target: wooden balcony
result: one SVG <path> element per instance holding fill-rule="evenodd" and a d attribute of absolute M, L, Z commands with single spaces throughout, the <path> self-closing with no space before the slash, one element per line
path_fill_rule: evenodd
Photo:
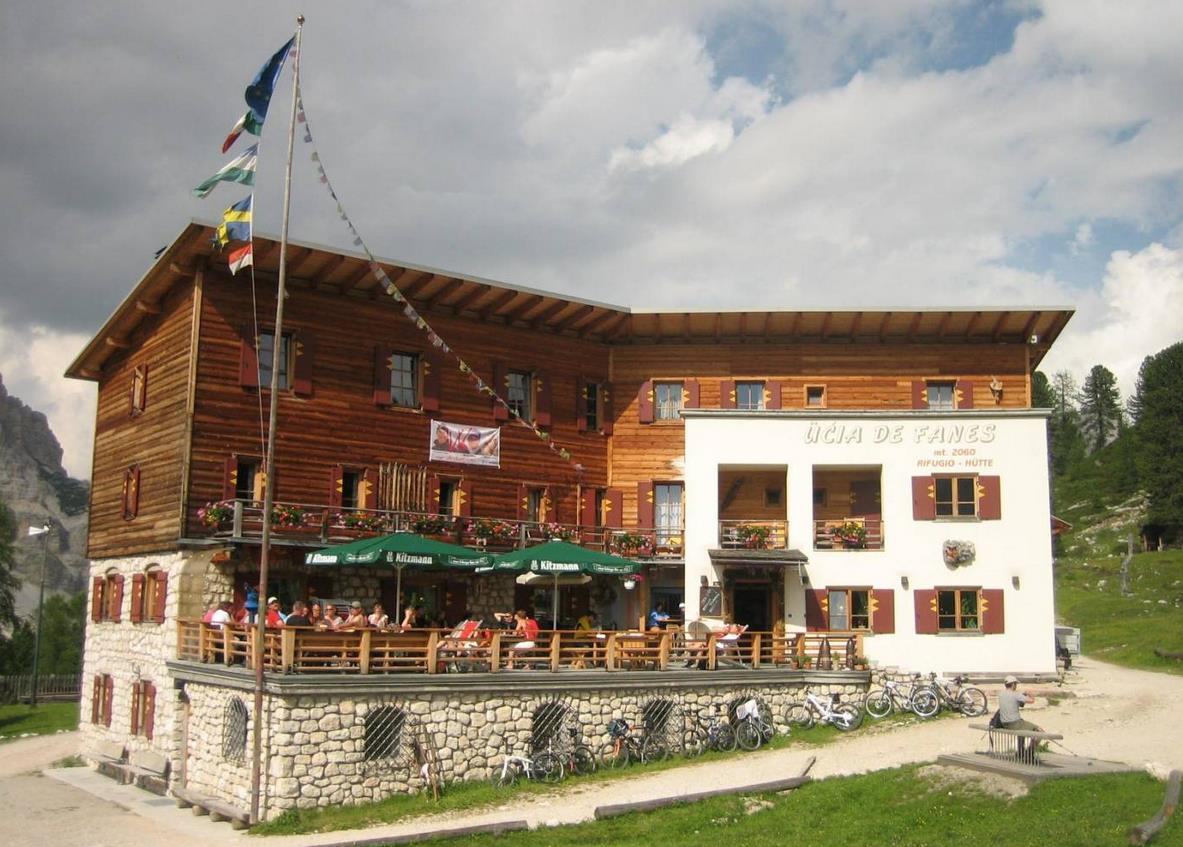
<path fill-rule="evenodd" d="M 264 671 L 274 673 L 366 675 L 375 674 L 436 674 L 465 672 L 496 673 L 527 668 L 552 672 L 598 670 L 606 672 L 663 671 L 729 667 L 814 670 L 851 670 L 863 655 L 862 632 L 815 632 L 778 635 L 768 632 L 746 632 L 735 641 L 721 645 L 716 633 L 694 640 L 678 629 L 642 632 L 544 631 L 530 643 L 508 631 L 497 630 L 475 639 L 459 639 L 446 630 L 383 631 L 367 629 L 333 632 L 309 628 L 266 629 L 263 653 Z M 179 620 L 177 660 L 252 668 L 256 627 L 230 624 L 222 628 L 195 620 Z"/>
<path fill-rule="evenodd" d="M 778 520 L 726 519 L 718 521 L 718 544 L 720 549 L 788 550 L 788 521 Z"/>
<path fill-rule="evenodd" d="M 813 546 L 815 550 L 856 551 L 881 551 L 884 546 L 884 530 L 882 518 L 848 517 L 843 519 L 814 521 L 814 539 Z M 858 528 L 861 532 L 856 531 L 853 535 L 843 535 L 843 529 Z"/>

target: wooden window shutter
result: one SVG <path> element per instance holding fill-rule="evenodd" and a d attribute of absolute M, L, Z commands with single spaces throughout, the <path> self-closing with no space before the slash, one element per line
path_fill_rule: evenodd
<path fill-rule="evenodd" d="M 516 519 L 522 521 L 527 520 L 529 515 L 529 489 L 527 485 L 523 483 L 519 483 L 517 489 L 517 498 Z"/>
<path fill-rule="evenodd" d="M 294 350 L 294 368 L 293 390 L 296 395 L 309 396 L 313 394 L 313 372 L 316 344 L 315 336 L 307 331 L 299 331 L 292 334 L 291 343 Z"/>
<path fill-rule="evenodd" d="M 439 474 L 432 474 L 429 479 L 428 506 L 432 514 L 441 514 L 441 480 Z"/>
<path fill-rule="evenodd" d="M 552 404 L 550 379 L 545 371 L 535 371 L 531 380 L 534 393 L 534 416 L 535 422 L 538 426 L 547 427 L 551 426 L 552 420 L 551 408 Z"/>
<path fill-rule="evenodd" d="M 969 380 L 958 380 L 955 384 L 954 394 L 955 400 L 955 408 L 960 409 L 971 409 L 975 408 L 974 399 L 974 382 Z"/>
<path fill-rule="evenodd" d="M 735 409 L 737 406 L 736 381 L 732 380 L 722 380 L 719 387 L 720 397 L 720 409 Z"/>
<path fill-rule="evenodd" d="M 122 603 L 124 592 L 124 577 L 116 574 L 113 578 L 113 589 L 111 597 L 111 605 L 109 611 L 109 619 L 114 622 L 121 622 L 121 617 Z"/>
<path fill-rule="evenodd" d="M 245 388 L 259 388 L 259 372 L 257 346 L 253 326 L 248 324 L 243 326 L 240 332 L 240 370 L 239 377 L 241 386 Z"/>
<path fill-rule="evenodd" d="M 330 508 L 340 508 L 343 500 L 343 494 L 344 480 L 343 482 L 344 469 L 342 465 L 337 464 L 330 467 L 329 491 L 328 504 Z"/>
<path fill-rule="evenodd" d="M 683 386 L 683 407 L 693 409 L 700 408 L 700 389 L 699 382 L 695 379 L 689 379 L 684 381 Z"/>
<path fill-rule="evenodd" d="M 588 396 L 588 384 L 584 377 L 578 376 L 576 384 L 577 388 L 576 393 L 576 406 L 575 413 L 576 427 L 578 432 L 587 432 L 587 427 L 586 408 Z"/>
<path fill-rule="evenodd" d="M 778 410 L 782 409 L 782 405 L 783 383 L 776 381 L 770 381 L 765 384 L 764 392 L 765 404 L 765 408 L 771 410 Z"/>
<path fill-rule="evenodd" d="M 374 405 L 385 407 L 392 405 L 391 392 L 391 371 L 393 350 L 381 347 L 376 347 L 374 353 L 372 389 L 372 401 Z"/>
<path fill-rule="evenodd" d="M 464 478 L 459 481 L 456 487 L 455 502 L 455 512 L 457 516 L 466 518 L 472 516 L 472 501 L 473 485 L 470 479 Z"/>
<path fill-rule="evenodd" d="M 601 432 L 606 435 L 612 435 L 614 430 L 614 416 L 611 390 L 607 383 L 603 383 L 601 389 Z"/>
<path fill-rule="evenodd" d="M 653 528 L 655 520 L 654 491 L 654 484 L 651 480 L 638 482 L 637 525 L 642 528 Z"/>
<path fill-rule="evenodd" d="M 124 520 L 134 519 L 138 513 L 138 507 L 140 483 L 140 469 L 138 465 L 128 467 L 125 471 L 121 495 L 122 505 L 122 516 Z"/>
<path fill-rule="evenodd" d="M 438 411 L 440 407 L 441 381 L 441 375 L 443 367 L 443 357 L 439 352 L 431 350 L 421 356 L 421 369 L 422 379 L 420 395 L 420 408 L 425 411 Z"/>
<path fill-rule="evenodd" d="M 148 369 L 148 364 L 142 364 L 134 367 L 132 374 L 132 379 L 129 394 L 129 411 L 132 416 L 142 413 L 146 408 Z"/>
<path fill-rule="evenodd" d="M 828 611 L 828 594 L 827 590 L 806 589 L 805 593 L 806 609 L 806 629 L 812 631 L 829 630 Z"/>
<path fill-rule="evenodd" d="M 92 622 L 99 622 L 103 616 L 103 611 L 102 604 L 105 579 L 101 576 L 92 578 L 91 618 Z"/>
<path fill-rule="evenodd" d="M 140 724 L 141 700 L 141 683 L 137 681 L 132 684 L 131 695 L 130 724 L 130 734 L 134 736 L 139 734 Z"/>
<path fill-rule="evenodd" d="M 579 526 L 594 527 L 602 525 L 602 516 L 596 513 L 597 490 L 593 488 L 586 488 L 582 490 L 580 497 L 580 505 Z"/>
<path fill-rule="evenodd" d="M 981 589 L 979 602 L 980 628 L 983 634 L 1001 634 L 1005 632 L 1004 594 L 1003 589 Z"/>
<path fill-rule="evenodd" d="M 604 528 L 621 528 L 623 524 L 623 492 L 619 489 L 609 488 L 603 493 L 601 521 Z"/>
<path fill-rule="evenodd" d="M 927 383 L 923 380 L 914 380 L 911 384 L 911 408 L 916 409 L 928 409 L 927 394 Z"/>
<path fill-rule="evenodd" d="M 237 488 L 237 482 L 238 460 L 236 455 L 230 455 L 225 459 L 224 463 L 222 489 L 222 499 L 227 500 L 234 499 Z"/>
<path fill-rule="evenodd" d="M 377 473 L 374 469 L 366 468 L 363 472 L 359 484 L 358 498 L 360 507 L 364 509 L 372 509 L 376 508 L 377 500 Z"/>
<path fill-rule="evenodd" d="M 110 675 L 104 674 L 103 676 L 104 692 L 102 722 L 107 727 L 111 726 L 113 712 L 114 680 Z"/>
<path fill-rule="evenodd" d="M 937 591 L 932 589 L 918 589 L 913 591 L 914 599 L 915 623 L 915 630 L 917 634 L 936 634 L 938 630 L 937 599 Z"/>
<path fill-rule="evenodd" d="M 504 362 L 496 361 L 493 365 L 493 389 L 501 399 L 505 400 L 508 390 L 508 368 Z M 509 411 L 507 406 L 492 399 L 492 411 L 493 419 L 497 421 L 504 421 L 509 419 Z"/>
<path fill-rule="evenodd" d="M 146 579 L 145 573 L 137 573 L 132 575 L 132 585 L 130 615 L 131 622 L 136 623 L 142 622 L 143 618 L 142 609 Z"/>
<path fill-rule="evenodd" d="M 556 503 L 553 497 L 552 490 L 549 486 L 543 489 L 541 502 L 540 515 L 541 521 L 545 523 L 555 522 L 557 519 L 557 514 Z"/>
<path fill-rule="evenodd" d="M 936 516 L 935 497 L 935 482 L 931 475 L 912 477 L 913 520 L 934 520 Z"/>
<path fill-rule="evenodd" d="M 167 572 L 163 570 L 159 570 L 152 573 L 151 576 L 155 581 L 156 585 L 156 591 L 154 596 L 155 606 L 152 611 L 154 621 L 158 623 L 163 623 L 165 619 L 167 598 L 168 576 Z"/>
<path fill-rule="evenodd" d="M 638 408 L 639 422 L 645 424 L 654 422 L 654 405 L 655 403 L 653 381 L 647 379 L 640 387 L 638 394 Z"/>
<path fill-rule="evenodd" d="M 99 724 L 101 713 L 101 706 L 103 694 L 103 679 L 102 675 L 95 675 L 92 681 L 91 716 L 91 724 Z"/>
<path fill-rule="evenodd" d="M 870 593 L 871 629 L 878 634 L 893 634 L 895 630 L 895 616 L 894 589 L 872 589 Z"/>
<path fill-rule="evenodd" d="M 143 731 L 145 738 L 149 741 L 153 739 L 154 729 L 154 722 L 156 691 L 154 684 L 150 682 L 143 682 L 142 687 Z"/>
<path fill-rule="evenodd" d="M 978 476 L 977 481 L 978 509 L 978 517 L 983 520 L 1001 520 L 1000 476 Z"/>

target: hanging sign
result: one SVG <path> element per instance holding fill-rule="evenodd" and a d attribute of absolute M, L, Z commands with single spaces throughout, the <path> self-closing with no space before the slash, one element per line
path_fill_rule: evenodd
<path fill-rule="evenodd" d="M 431 420 L 429 455 L 430 461 L 439 461 L 495 467 L 500 467 L 500 429 L 482 427 Z"/>

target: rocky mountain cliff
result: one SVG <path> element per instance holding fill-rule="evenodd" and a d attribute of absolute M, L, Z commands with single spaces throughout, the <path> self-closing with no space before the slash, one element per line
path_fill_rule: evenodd
<path fill-rule="evenodd" d="M 85 558 L 89 483 L 68 477 L 61 465 L 62 449 L 43 414 L 33 410 L 7 392 L 0 374 L 0 500 L 15 516 L 19 534 L 16 540 L 16 571 L 23 584 L 17 596 L 17 613 L 23 616 L 35 611 L 42 563 L 42 537 L 27 537 L 27 527 L 48 524 L 54 529 L 49 538 L 46 571 L 46 592 L 74 593 L 86 586 L 88 562 Z"/>

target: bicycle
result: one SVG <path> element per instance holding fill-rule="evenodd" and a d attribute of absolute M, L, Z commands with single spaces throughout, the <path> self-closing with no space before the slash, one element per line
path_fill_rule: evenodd
<path fill-rule="evenodd" d="M 879 719 L 898 711 L 910 711 L 922 718 L 932 718 L 940 708 L 936 693 L 919 683 L 920 675 L 914 674 L 911 686 L 905 690 L 904 685 L 898 681 L 889 679 L 885 680 L 882 687 L 871 689 L 867 694 L 864 701 L 864 707 L 867 714 L 874 719 Z"/>
<path fill-rule="evenodd" d="M 764 716 L 768 708 L 755 698 L 751 698 L 737 705 L 735 711 L 736 716 L 735 735 L 738 746 L 745 751 L 753 751 L 772 739 L 775 731 L 769 719 Z"/>
<path fill-rule="evenodd" d="M 790 724 L 808 729 L 816 724 L 831 725 L 843 732 L 852 731 L 861 725 L 863 717 L 862 710 L 852 703 L 840 703 L 840 695 L 835 693 L 828 698 L 818 695 L 806 690 L 804 693 L 805 701 L 789 705 L 787 712 L 787 719 Z"/>
<path fill-rule="evenodd" d="M 532 757 L 506 753 L 500 768 L 495 768 L 489 778 L 495 787 L 510 787 L 522 778 L 554 782 L 560 781 L 565 775 L 563 762 L 551 752 L 543 751 Z"/>
<path fill-rule="evenodd" d="M 951 681 L 934 673 L 930 673 L 930 682 L 926 687 L 933 691 L 938 701 L 938 708 L 946 707 L 959 712 L 968 717 L 984 716 L 988 710 L 986 694 L 979 688 L 964 685 L 969 681 L 965 675 L 957 675 Z"/>
<path fill-rule="evenodd" d="M 708 750 L 717 750 L 723 752 L 730 752 L 736 750 L 737 742 L 735 730 L 724 716 L 724 711 L 722 708 L 705 719 L 701 714 L 695 714 L 695 725 L 688 730 L 685 746 L 685 754 L 690 757 L 699 755 Z"/>
<path fill-rule="evenodd" d="M 597 768 L 596 758 L 591 748 L 581 742 L 579 730 L 575 727 L 568 727 L 569 745 L 559 745 L 556 740 L 557 733 L 548 738 L 547 745 L 547 752 L 559 758 L 567 774 L 588 775 L 594 772 Z"/>
<path fill-rule="evenodd" d="M 669 757 L 671 751 L 654 736 L 634 734 L 625 719 L 615 718 L 608 725 L 609 740 L 600 748 L 599 760 L 608 767 L 615 768 L 623 767 L 634 761 L 645 763 L 652 761 L 661 761 Z"/>

